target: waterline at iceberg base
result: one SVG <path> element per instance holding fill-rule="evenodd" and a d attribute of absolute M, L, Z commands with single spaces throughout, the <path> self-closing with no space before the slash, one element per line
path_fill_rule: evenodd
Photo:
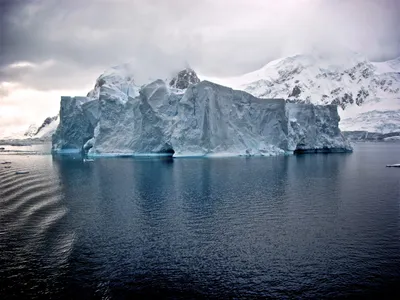
<path fill-rule="evenodd" d="M 87 97 L 61 97 L 60 123 L 53 137 L 52 153 L 82 153 L 90 157 L 101 156 L 132 156 L 165 155 L 177 157 L 188 156 L 266 156 L 288 154 L 300 152 L 347 152 L 352 150 L 350 144 L 338 128 L 339 118 L 336 105 L 321 105 L 287 103 L 284 99 L 263 99 L 257 98 L 243 91 L 236 90 L 206 81 L 191 83 L 181 89 L 173 87 L 163 80 L 157 80 L 141 87 L 121 85 L 120 81 L 108 82 L 103 80 L 101 86 L 95 85 L 96 92 L 91 91 Z"/>

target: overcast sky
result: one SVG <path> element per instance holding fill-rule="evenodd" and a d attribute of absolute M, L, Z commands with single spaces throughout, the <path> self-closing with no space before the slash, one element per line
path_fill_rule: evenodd
<path fill-rule="evenodd" d="M 0 0 L 0 132 L 17 130 L 58 112 L 60 95 L 86 95 L 102 71 L 111 66 L 130 61 L 137 62 L 139 72 L 157 73 L 187 62 L 197 71 L 208 76 L 230 76 L 252 71 L 279 57 L 308 51 L 314 47 L 332 50 L 344 47 L 364 54 L 372 60 L 385 60 L 400 56 L 400 1 L 394 0 L 253 0 L 200 0 L 196 1 L 178 0 Z"/>

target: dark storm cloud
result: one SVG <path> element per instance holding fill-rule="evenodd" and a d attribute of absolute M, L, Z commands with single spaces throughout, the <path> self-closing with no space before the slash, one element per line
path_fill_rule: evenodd
<path fill-rule="evenodd" d="M 176 67 L 188 62 L 203 73 L 217 76 L 238 74 L 253 70 L 279 56 L 308 51 L 315 46 L 333 50 L 337 47 L 347 47 L 365 54 L 372 60 L 388 59 L 400 55 L 400 1 L 362 0 L 351 1 L 335 0 L 328 1 L 308 0 L 264 1 L 211 1 L 198 1 L 174 0 L 169 1 L 127 0 L 53 0 L 9 1 L 0 0 L 2 4 L 2 31 L 0 61 L 0 82 L 17 82 L 24 86 L 36 89 L 61 89 L 75 88 L 92 83 L 105 68 L 131 60 L 136 61 L 138 72 L 147 75 Z M 29 62 L 30 65 L 15 65 L 22 62 Z"/>

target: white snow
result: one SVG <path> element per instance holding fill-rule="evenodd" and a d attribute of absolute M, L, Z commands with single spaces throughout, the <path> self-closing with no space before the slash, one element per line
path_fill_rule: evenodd
<path fill-rule="evenodd" d="M 48 117 L 45 121 L 41 120 L 42 121 L 30 125 L 27 130 L 22 131 L 11 134 L 4 135 L 0 135 L 0 140 L 15 140 L 36 139 L 40 139 L 44 141 L 49 141 L 56 130 L 58 126 L 59 122 L 59 117 Z M 47 120 L 50 123 L 46 123 Z"/>
<path fill-rule="evenodd" d="M 339 114 L 341 119 L 340 126 L 341 130 L 348 131 L 365 131 L 382 133 L 399 132 L 400 130 L 400 97 L 391 99 L 379 98 L 372 99 L 361 106 L 351 106 L 343 110 L 339 109 Z"/>
<path fill-rule="evenodd" d="M 36 134 L 34 137 L 40 138 L 44 139 L 42 138 L 50 139 L 53 134 L 56 130 L 58 126 L 59 122 L 59 118 L 57 116 L 57 119 L 52 121 L 51 123 L 44 127 L 38 132 Z"/>
<path fill-rule="evenodd" d="M 373 64 L 376 68 L 376 72 L 379 74 L 389 73 L 396 72 L 400 72 L 400 57 L 397 58 L 392 60 L 381 62 L 374 62 Z"/>

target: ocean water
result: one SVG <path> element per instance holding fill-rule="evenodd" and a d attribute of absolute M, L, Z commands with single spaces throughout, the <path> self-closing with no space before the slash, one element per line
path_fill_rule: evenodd
<path fill-rule="evenodd" d="M 27 298 L 80 298 L 115 299 L 156 297 L 161 298 L 310 298 L 395 297 L 400 295 L 400 168 L 386 168 L 385 164 L 400 163 L 400 143 L 359 143 L 352 154 L 312 154 L 269 158 L 162 159 L 107 158 L 85 163 L 78 159 L 34 154 L 28 151 L 0 153 L 0 162 L 12 162 L 0 166 L 0 299 Z M 16 174 L 16 171 L 30 171 L 26 174 Z"/>

